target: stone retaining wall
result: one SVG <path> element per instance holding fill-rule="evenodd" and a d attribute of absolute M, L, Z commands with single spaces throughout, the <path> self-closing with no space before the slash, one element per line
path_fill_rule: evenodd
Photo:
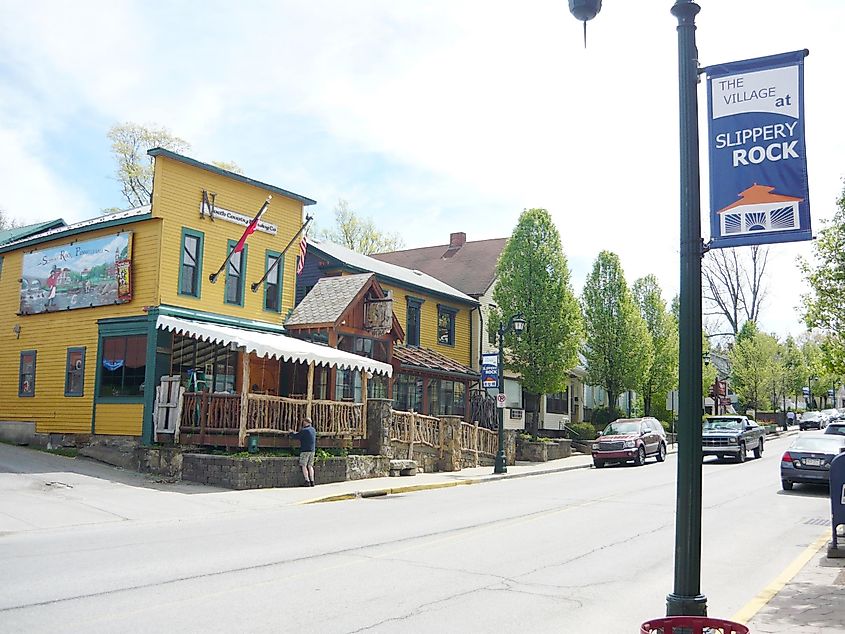
<path fill-rule="evenodd" d="M 303 478 L 297 457 L 263 457 L 259 456 L 239 457 L 205 454 L 187 453 L 182 456 L 182 479 L 209 485 L 238 490 L 250 489 L 299 486 L 303 484 Z M 315 461 L 315 482 L 318 484 L 387 476 L 389 472 L 389 458 L 382 456 L 349 456 L 323 459 Z"/>
<path fill-rule="evenodd" d="M 553 442 L 532 441 L 528 441 L 518 438 L 517 443 L 517 460 L 536 462 L 544 462 L 569 457 L 571 454 L 571 440 L 567 439 L 560 439 Z"/>

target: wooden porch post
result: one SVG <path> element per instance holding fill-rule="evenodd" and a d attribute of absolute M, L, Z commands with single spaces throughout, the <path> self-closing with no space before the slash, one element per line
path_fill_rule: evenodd
<path fill-rule="evenodd" d="M 239 436 L 238 443 L 240 447 L 246 446 L 248 406 L 249 404 L 248 398 L 250 382 L 249 354 L 245 350 L 240 354 L 241 360 L 241 385 L 242 389 L 240 405 L 239 430 Z"/>
<path fill-rule="evenodd" d="M 362 419 L 363 435 L 365 439 L 367 436 L 367 409 L 368 387 L 368 370 L 361 370 L 362 382 Z"/>
<path fill-rule="evenodd" d="M 312 361 L 308 366 L 307 389 L 307 396 L 306 415 L 309 419 L 312 414 L 313 389 L 315 369 L 315 362 Z"/>

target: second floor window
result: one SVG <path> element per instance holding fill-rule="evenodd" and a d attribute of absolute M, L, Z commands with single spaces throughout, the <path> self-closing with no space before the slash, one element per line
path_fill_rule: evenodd
<path fill-rule="evenodd" d="M 199 297 L 200 293 L 201 266 L 202 254 L 202 233 L 183 230 L 179 278 L 179 294 L 188 296 Z"/>
<path fill-rule="evenodd" d="M 417 347 L 420 345 L 420 313 L 423 300 L 409 297 L 407 299 L 406 340 L 405 345 Z"/>
<path fill-rule="evenodd" d="M 266 259 L 266 267 L 269 272 L 265 280 L 264 308 L 269 311 L 276 312 L 281 312 L 282 271 L 283 261 L 280 254 L 273 252 L 268 252 Z M 278 263 L 274 266 L 277 261 Z"/>
<path fill-rule="evenodd" d="M 438 322 L 437 331 L 438 343 L 445 345 L 455 345 L 455 326 L 456 310 L 442 305 L 438 305 Z"/>
<path fill-rule="evenodd" d="M 245 271 L 243 266 L 246 261 L 247 248 L 245 245 L 243 249 L 240 253 L 233 253 L 229 259 L 226 269 L 225 302 L 229 304 L 243 305 L 243 292 Z M 231 252 L 236 243 L 233 241 L 230 241 L 228 247 Z"/>

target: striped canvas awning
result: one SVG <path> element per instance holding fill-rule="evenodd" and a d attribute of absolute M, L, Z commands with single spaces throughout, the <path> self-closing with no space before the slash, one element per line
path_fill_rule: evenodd
<path fill-rule="evenodd" d="M 260 357 L 276 358 L 285 361 L 299 362 L 323 366 L 364 371 L 388 376 L 392 376 L 392 365 L 358 355 L 284 335 L 161 315 L 157 319 L 157 328 L 203 340 L 227 345 L 233 343 L 242 348 L 248 353 L 253 353 Z"/>

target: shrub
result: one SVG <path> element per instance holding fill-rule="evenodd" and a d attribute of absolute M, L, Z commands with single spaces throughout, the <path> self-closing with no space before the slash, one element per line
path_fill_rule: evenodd
<path fill-rule="evenodd" d="M 596 430 L 592 423 L 573 423 L 568 425 L 574 438 L 578 440 L 592 440 L 596 438 Z"/>
<path fill-rule="evenodd" d="M 592 422 L 595 427 L 602 429 L 609 423 L 619 418 L 623 418 L 623 415 L 621 411 L 615 408 L 600 407 L 594 410 L 592 417 Z"/>
<path fill-rule="evenodd" d="M 661 420 L 661 425 L 663 426 L 664 430 L 667 434 L 672 432 L 672 423 Z"/>

